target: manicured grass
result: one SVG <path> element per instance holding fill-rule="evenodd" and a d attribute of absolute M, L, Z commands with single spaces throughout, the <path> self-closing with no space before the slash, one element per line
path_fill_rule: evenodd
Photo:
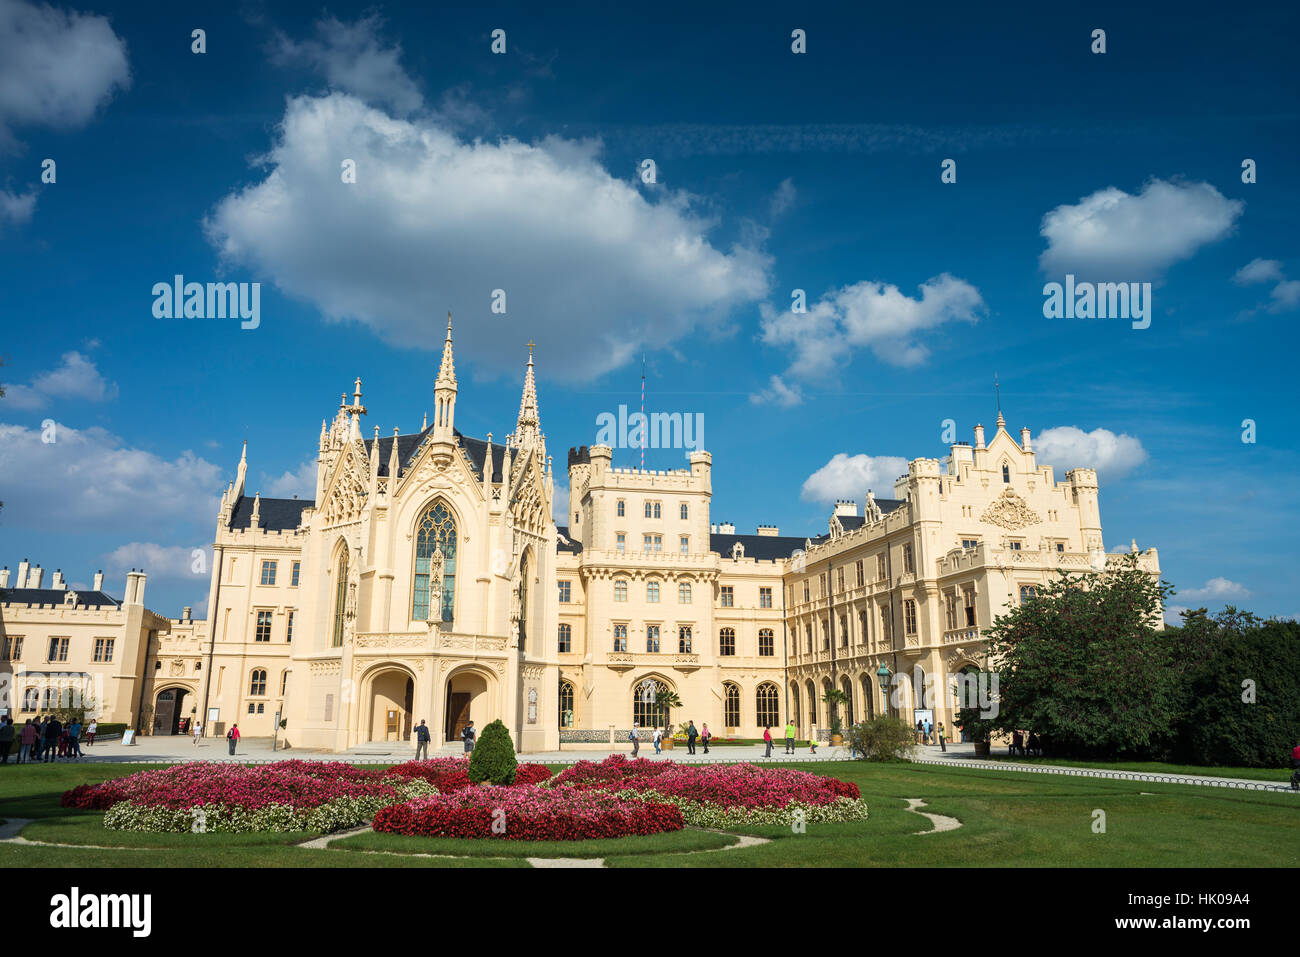
<path fill-rule="evenodd" d="M 1179 774 L 1203 777 L 1224 777 L 1275 782 L 1284 784 L 1289 782 L 1292 771 L 1288 769 L 1219 767 L 1174 764 L 1159 762 L 1129 761 L 1114 762 L 1079 760 L 1060 758 L 1014 758 L 1003 756 L 991 756 L 990 760 L 1001 761 L 1014 764 L 1035 765 L 1068 766 L 1159 774 Z"/>
<path fill-rule="evenodd" d="M 61 791 L 76 784 L 132 773 L 142 766 L 44 764 L 0 775 L 0 818 L 37 818 L 23 833 L 33 840 L 113 846 L 105 850 L 0 844 L 0 867 L 411 867 L 526 866 L 525 856 L 604 857 L 608 866 L 704 867 L 931 866 L 1216 867 L 1300 866 L 1300 795 L 924 765 L 830 762 L 801 768 L 855 782 L 870 805 L 870 819 L 848 824 L 809 825 L 802 835 L 782 827 L 744 828 L 745 832 L 772 839 L 769 845 L 711 853 L 683 853 L 722 845 L 730 839 L 702 830 L 593 842 L 472 842 L 367 834 L 346 839 L 347 849 L 310 850 L 285 844 L 304 835 L 155 835 L 103 830 L 101 814 L 58 807 Z M 956 817 L 964 825 L 955 831 L 916 835 L 931 828 L 928 820 L 905 810 L 908 797 L 924 798 L 927 812 Z M 1106 833 L 1093 833 L 1094 811 L 1106 812 Z M 427 854 L 478 854 L 470 858 L 412 856 L 412 849 Z M 400 851 L 407 853 L 363 854 L 361 849 Z"/>
<path fill-rule="evenodd" d="M 561 858 L 588 858 L 612 855 L 628 856 L 716 849 L 736 843 L 736 838 L 713 832 L 687 829 L 682 831 L 622 838 L 581 841 L 537 841 L 449 839 L 375 833 L 362 834 L 336 841 L 331 847 L 346 850 L 388 851 L 392 852 L 481 856 Z"/>

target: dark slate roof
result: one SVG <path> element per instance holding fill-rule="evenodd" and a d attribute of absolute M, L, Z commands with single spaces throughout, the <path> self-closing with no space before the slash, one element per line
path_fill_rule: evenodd
<path fill-rule="evenodd" d="M 906 504 L 906 500 L 887 499 L 875 498 L 876 504 L 884 514 L 888 514 L 900 507 Z"/>
<path fill-rule="evenodd" d="M 562 541 L 557 541 L 557 551 L 573 554 L 579 554 L 582 550 L 582 543 L 570 537 L 568 526 L 557 526 L 557 530 L 558 534 L 568 541 L 567 545 Z"/>
<path fill-rule="evenodd" d="M 455 433 L 461 445 L 469 456 L 480 481 L 483 475 L 487 445 L 487 441 L 465 436 L 456 429 Z M 494 440 L 492 448 L 492 472 L 491 483 L 498 483 L 503 480 L 502 469 L 504 462 L 504 445 Z"/>
<path fill-rule="evenodd" d="M 846 532 L 858 528 L 862 526 L 865 520 L 863 516 L 839 516 L 840 525 Z"/>
<path fill-rule="evenodd" d="M 730 558 L 731 549 L 736 542 L 740 542 L 744 549 L 744 557 L 769 560 L 790 558 L 795 551 L 804 549 L 806 540 L 802 537 L 720 534 L 710 534 L 710 550 L 725 558 Z"/>
<path fill-rule="evenodd" d="M 408 467 L 432 429 L 432 425 L 421 432 L 397 437 L 399 466 L 404 469 Z M 482 482 L 482 476 L 487 444 L 485 440 L 466 436 L 455 429 L 455 434 L 471 461 L 478 479 Z M 394 436 L 378 439 L 380 445 L 379 476 L 387 476 Z M 501 471 L 504 461 L 504 444 L 493 441 L 493 473 L 491 481 L 496 484 L 502 481 Z M 365 442 L 368 454 L 373 450 L 375 439 Z"/>
<path fill-rule="evenodd" d="M 265 530 L 276 531 L 294 531 L 299 527 L 303 510 L 314 506 L 314 500 L 266 498 L 260 499 L 259 527 Z M 237 529 L 249 527 L 253 509 L 254 498 L 242 495 L 237 501 L 232 512 L 230 528 Z"/>
<path fill-rule="evenodd" d="M 70 588 L 66 590 L 41 588 L 2 588 L 0 592 L 0 603 L 38 604 L 63 606 L 68 591 L 76 591 L 79 606 L 112 607 L 120 607 L 121 603 L 100 590 L 81 590 Z"/>

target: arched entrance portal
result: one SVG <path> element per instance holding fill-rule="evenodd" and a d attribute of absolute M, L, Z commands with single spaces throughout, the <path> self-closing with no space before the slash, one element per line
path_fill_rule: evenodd
<path fill-rule="evenodd" d="M 159 692 L 155 701 L 153 727 L 153 735 L 173 735 L 179 733 L 180 723 L 184 715 L 183 703 L 187 692 L 185 688 L 170 688 Z"/>
<path fill-rule="evenodd" d="M 372 705 L 369 734 L 370 741 L 404 741 L 411 735 L 411 719 L 414 695 L 414 683 L 412 677 L 405 671 L 393 669 L 385 671 L 375 676 L 371 684 Z"/>
<path fill-rule="evenodd" d="M 481 733 L 486 723 L 499 716 L 491 713 L 490 691 L 487 677 L 473 669 L 454 672 L 447 680 L 444 725 L 445 740 L 449 742 L 460 741 L 462 729 L 472 720 L 477 732 Z"/>

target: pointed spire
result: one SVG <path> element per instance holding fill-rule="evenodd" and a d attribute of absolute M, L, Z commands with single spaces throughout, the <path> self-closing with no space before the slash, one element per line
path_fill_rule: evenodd
<path fill-rule="evenodd" d="M 319 450 L 324 451 L 327 447 L 327 434 L 326 421 L 322 418 L 321 430 L 319 442 Z"/>
<path fill-rule="evenodd" d="M 260 526 L 260 493 L 257 493 L 255 496 L 249 527 L 255 529 Z"/>
<path fill-rule="evenodd" d="M 451 314 L 449 310 L 446 334 L 440 369 L 436 384 L 449 383 L 454 386 L 456 382 L 453 347 Z"/>
<path fill-rule="evenodd" d="M 393 437 L 388 466 L 388 472 L 390 479 L 390 493 L 393 489 L 396 481 L 399 475 L 400 463 L 398 451 L 398 441 L 399 429 L 394 426 Z"/>
<path fill-rule="evenodd" d="M 1005 429 L 1005 420 L 1002 413 L 1000 402 L 1000 389 L 997 374 L 995 371 L 995 392 L 997 403 L 997 428 L 1001 429 Z"/>
<path fill-rule="evenodd" d="M 529 354 L 519 414 L 515 430 L 516 444 L 521 448 L 531 444 L 541 444 L 540 421 L 535 381 L 533 350 L 536 344 L 530 340 L 528 344 Z"/>
<path fill-rule="evenodd" d="M 435 411 L 433 431 L 434 441 L 454 442 L 454 411 L 457 387 L 454 365 L 452 337 L 451 316 L 449 311 L 447 328 L 440 370 L 435 383 Z"/>
<path fill-rule="evenodd" d="M 237 497 L 243 494 L 247 469 L 247 440 L 244 440 L 233 491 L 234 496 Z"/>

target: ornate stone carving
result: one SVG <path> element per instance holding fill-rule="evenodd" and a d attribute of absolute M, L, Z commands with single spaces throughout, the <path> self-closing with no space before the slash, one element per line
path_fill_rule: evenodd
<path fill-rule="evenodd" d="M 184 661 L 181 659 L 172 659 L 169 664 L 169 671 L 171 676 L 181 676 L 184 672 Z"/>
<path fill-rule="evenodd" d="M 544 667 L 540 666 L 524 666 L 521 670 L 523 677 L 527 680 L 540 680 L 544 674 Z"/>
<path fill-rule="evenodd" d="M 988 506 L 981 517 L 981 521 L 1010 530 L 1015 530 L 1043 522 L 1042 518 L 1028 506 L 1024 499 L 1012 490 L 1007 488 L 1002 495 Z"/>

